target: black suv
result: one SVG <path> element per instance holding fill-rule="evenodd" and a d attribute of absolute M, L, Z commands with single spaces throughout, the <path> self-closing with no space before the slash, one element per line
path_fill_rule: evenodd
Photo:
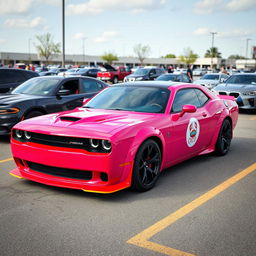
<path fill-rule="evenodd" d="M 140 68 L 135 71 L 135 72 L 130 75 L 129 75 L 124 78 L 124 82 L 142 81 L 145 80 L 154 80 L 159 76 L 164 73 L 165 73 L 165 70 L 163 68 L 145 67 L 144 68 Z"/>
<path fill-rule="evenodd" d="M 5 93 L 11 90 L 19 85 L 25 81 L 31 78 L 39 76 L 36 72 L 19 69 L 1 68 L 0 69 L 0 93 Z"/>

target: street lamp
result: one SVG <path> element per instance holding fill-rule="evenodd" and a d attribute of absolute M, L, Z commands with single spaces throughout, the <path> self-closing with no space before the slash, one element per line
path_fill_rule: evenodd
<path fill-rule="evenodd" d="M 245 69 L 247 65 L 248 53 L 248 47 L 249 41 L 252 39 L 248 38 L 246 40 L 246 54 L 245 67 Z"/>
<path fill-rule="evenodd" d="M 31 38 L 29 38 L 28 41 L 28 51 L 29 57 L 29 61 L 31 61 L 31 57 L 30 46 Z"/>
<path fill-rule="evenodd" d="M 214 35 L 218 33 L 216 32 L 210 32 L 210 33 L 212 36 L 212 41 L 211 56 L 211 69 L 213 69 L 213 54 L 214 40 Z"/>
<path fill-rule="evenodd" d="M 85 39 L 86 41 L 87 37 L 82 37 L 82 45 L 83 59 L 83 63 L 85 63 Z"/>
<path fill-rule="evenodd" d="M 65 67 L 65 0 L 62 0 L 62 67 Z"/>

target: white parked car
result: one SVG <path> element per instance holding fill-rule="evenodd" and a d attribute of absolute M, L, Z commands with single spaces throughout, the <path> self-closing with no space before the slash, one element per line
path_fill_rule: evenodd
<path fill-rule="evenodd" d="M 210 74 L 206 74 L 201 78 L 198 80 L 196 80 L 192 83 L 196 84 L 200 84 L 208 88 L 209 89 L 211 89 L 218 85 L 220 83 L 222 83 L 226 81 L 229 77 L 228 75 L 221 73 L 208 73 Z"/>

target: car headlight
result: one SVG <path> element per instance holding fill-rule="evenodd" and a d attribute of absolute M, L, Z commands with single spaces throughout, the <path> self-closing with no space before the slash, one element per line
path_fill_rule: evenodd
<path fill-rule="evenodd" d="M 246 91 L 248 92 L 244 92 L 241 94 L 248 96 L 256 96 L 256 91 Z"/>
<path fill-rule="evenodd" d="M 23 131 L 21 130 L 15 130 L 14 135 L 19 139 L 21 139 L 23 136 Z"/>
<path fill-rule="evenodd" d="M 92 148 L 92 151 L 98 152 L 102 152 L 109 153 L 111 151 L 112 147 L 111 142 L 107 140 L 93 139 L 89 139 L 89 143 L 91 148 Z"/>
<path fill-rule="evenodd" d="M 18 108 L 13 107 L 15 108 L 10 108 L 0 109 L 0 115 L 14 114 L 19 112 L 21 110 Z"/>
<path fill-rule="evenodd" d="M 138 81 L 142 80 L 144 78 L 142 77 L 136 77 L 135 80 Z"/>

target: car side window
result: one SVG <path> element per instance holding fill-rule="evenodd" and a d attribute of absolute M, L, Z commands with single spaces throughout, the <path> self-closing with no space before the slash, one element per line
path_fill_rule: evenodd
<path fill-rule="evenodd" d="M 177 113 L 182 111 L 182 107 L 185 105 L 193 105 L 200 108 L 201 104 L 195 91 L 193 88 L 189 88 L 187 89 L 182 89 L 177 92 L 174 99 L 171 111 L 173 113 Z"/>
<path fill-rule="evenodd" d="M 69 80 L 65 82 L 61 85 L 60 90 L 69 90 L 70 92 L 70 94 L 77 94 L 79 91 L 79 86 L 78 79 L 74 80 Z"/>
<path fill-rule="evenodd" d="M 200 107 L 204 105 L 208 102 L 209 98 L 206 94 L 199 89 L 195 89 L 195 91 L 197 95 L 200 102 Z"/>
<path fill-rule="evenodd" d="M 187 75 L 183 74 L 183 82 L 189 83 L 190 81 L 189 77 Z"/>
<path fill-rule="evenodd" d="M 81 85 L 81 93 L 91 93 L 101 91 L 99 90 L 103 89 L 103 86 L 101 84 L 96 81 L 90 80 L 82 80 Z"/>
<path fill-rule="evenodd" d="M 2 70 L 1 73 L 1 83 L 9 83 L 22 82 L 26 80 L 24 76 L 17 70 Z"/>

